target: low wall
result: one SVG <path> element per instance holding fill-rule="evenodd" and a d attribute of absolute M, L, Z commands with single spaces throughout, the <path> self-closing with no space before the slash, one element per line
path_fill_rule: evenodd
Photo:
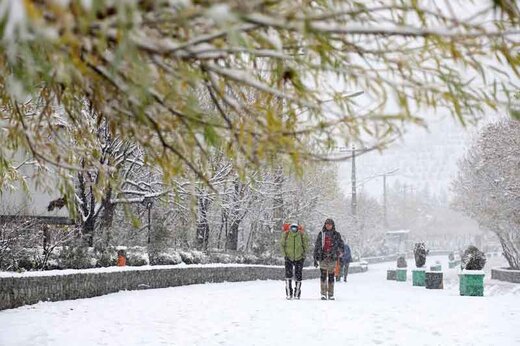
<path fill-rule="evenodd" d="M 520 283 L 520 270 L 511 270 L 503 268 L 493 268 L 491 271 L 491 278 L 493 279 L 510 282 L 513 283 Z"/>
<path fill-rule="evenodd" d="M 445 255 L 447 256 L 452 253 L 457 253 L 457 251 L 445 250 L 437 250 L 433 249 L 435 250 L 429 250 L 428 255 L 431 256 L 436 256 Z"/>
<path fill-rule="evenodd" d="M 396 261 L 396 260 L 398 256 L 397 254 L 393 254 L 391 255 L 381 256 L 369 257 L 365 257 L 361 258 L 361 261 L 367 262 L 368 264 L 372 264 L 385 262 L 389 262 Z"/>
<path fill-rule="evenodd" d="M 156 267 L 120 268 L 114 267 L 99 269 L 91 269 L 72 271 L 30 272 L 23 274 L 7 274 L 0 277 L 0 310 L 18 307 L 23 305 L 34 304 L 40 301 L 55 301 L 93 297 L 124 290 L 131 290 L 161 288 L 195 284 L 260 280 L 276 280 L 283 279 L 286 271 L 280 266 L 197 266 L 176 267 L 170 266 L 158 266 Z M 314 268 L 304 268 L 304 279 L 314 279 L 320 276 L 319 270 Z M 349 273 L 365 272 L 368 266 L 353 263 L 349 269 Z"/>

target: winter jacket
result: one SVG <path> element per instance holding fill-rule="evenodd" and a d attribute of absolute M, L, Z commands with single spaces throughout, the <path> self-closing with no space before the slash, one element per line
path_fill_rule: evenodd
<path fill-rule="evenodd" d="M 326 258 L 334 261 L 338 259 L 343 252 L 343 242 L 340 233 L 334 230 L 326 231 L 322 230 L 318 235 L 315 245 L 314 252 L 314 261 L 322 261 Z M 324 232 L 330 232 L 330 236 L 332 237 L 332 250 L 328 253 L 324 253 L 323 249 L 324 241 Z"/>
<path fill-rule="evenodd" d="M 309 246 L 309 242 L 307 234 L 303 231 L 299 230 L 300 231 L 294 232 L 289 230 L 282 233 L 281 242 L 280 241 L 281 252 L 284 258 L 287 258 L 292 261 L 297 261 L 305 258 Z"/>
<path fill-rule="evenodd" d="M 352 262 L 351 250 L 348 244 L 346 243 L 344 243 L 344 248 L 342 260 L 343 264 Z"/>

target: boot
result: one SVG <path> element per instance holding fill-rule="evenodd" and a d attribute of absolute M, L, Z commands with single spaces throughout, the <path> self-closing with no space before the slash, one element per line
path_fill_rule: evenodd
<path fill-rule="evenodd" d="M 302 282 L 300 281 L 296 281 L 295 287 L 294 296 L 296 299 L 300 299 L 301 291 L 301 286 Z"/>
<path fill-rule="evenodd" d="M 292 281 L 291 279 L 286 279 L 286 299 L 288 299 L 289 300 L 293 298 L 293 294 Z"/>
<path fill-rule="evenodd" d="M 327 282 L 325 281 L 321 281 L 321 287 L 320 285 L 321 291 L 321 298 L 322 300 L 326 300 L 327 298 Z"/>
<path fill-rule="evenodd" d="M 330 282 L 329 281 L 328 290 L 328 299 L 331 300 L 335 300 L 334 295 L 334 281 Z"/>

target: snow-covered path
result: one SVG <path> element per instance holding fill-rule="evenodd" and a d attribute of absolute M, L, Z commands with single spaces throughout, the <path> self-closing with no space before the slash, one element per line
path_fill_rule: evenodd
<path fill-rule="evenodd" d="M 285 301 L 282 281 L 263 281 L 198 285 L 142 291 L 123 292 L 95 298 L 39 304 L 0 312 L 0 345 L 250 345 L 368 345 L 372 344 L 399 345 L 505 345 L 520 344 L 520 286 L 488 280 L 484 297 L 459 297 L 457 289 L 456 270 L 449 270 L 444 262 L 443 268 L 446 274 L 445 289 L 434 291 L 412 286 L 410 282 L 403 283 L 386 281 L 386 264 L 371 265 L 367 273 L 351 275 L 348 283 L 336 283 L 336 301 L 320 301 L 318 280 L 303 281 L 301 301 Z"/>

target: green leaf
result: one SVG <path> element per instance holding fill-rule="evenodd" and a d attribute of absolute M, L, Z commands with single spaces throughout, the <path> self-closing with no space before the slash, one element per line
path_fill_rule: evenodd
<path fill-rule="evenodd" d="M 520 109 L 510 109 L 510 115 L 513 119 L 518 120 L 520 121 Z"/>
<path fill-rule="evenodd" d="M 221 141 L 220 137 L 212 126 L 208 125 L 204 127 L 204 137 L 208 144 L 215 147 L 219 145 Z"/>

